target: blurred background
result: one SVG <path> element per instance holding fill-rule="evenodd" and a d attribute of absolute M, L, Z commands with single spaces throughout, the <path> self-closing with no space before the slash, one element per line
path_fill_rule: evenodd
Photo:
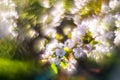
<path fill-rule="evenodd" d="M 77 71 L 73 74 L 67 74 L 65 71 L 54 64 L 42 60 L 40 55 L 44 53 L 44 47 L 52 38 L 56 38 L 58 41 L 63 42 L 71 36 L 71 29 L 75 28 L 75 24 L 71 17 L 76 17 L 77 14 L 77 18 L 75 18 L 78 23 L 81 19 L 87 18 L 93 15 L 97 15 L 96 16 L 100 15 L 101 6 L 104 2 L 110 1 L 108 0 L 93 0 L 93 3 L 91 0 L 83 0 L 84 3 L 84 1 L 88 1 L 90 3 L 85 3 L 85 7 L 80 9 L 80 14 L 76 13 L 75 14 L 76 8 L 73 4 L 73 0 L 23 0 L 0 0 L 0 53 L 0 80 L 120 80 L 120 46 L 115 47 L 114 55 L 112 55 L 109 57 L 105 57 L 105 58 L 101 63 L 97 63 L 96 61 L 91 59 L 83 58 L 77 60 L 78 62 L 76 67 Z M 83 2 L 81 0 L 74 0 L 81 4 Z M 61 8 L 62 3 L 64 3 L 64 9 Z M 57 8 L 53 7 L 57 5 Z M 72 27 L 70 28 L 70 30 L 68 26 Z M 52 29 L 48 28 L 52 27 Z M 63 30 L 68 30 L 68 33 L 67 31 Z M 58 12 L 56 11 L 59 10 Z M 59 26 L 57 27 L 54 26 Z"/>

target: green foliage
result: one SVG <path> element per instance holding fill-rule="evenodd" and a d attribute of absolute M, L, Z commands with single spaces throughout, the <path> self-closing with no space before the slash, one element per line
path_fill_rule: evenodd
<path fill-rule="evenodd" d="M 0 66 L 1 64 L 0 69 L 0 74 L 4 75 L 5 74 L 9 74 L 9 76 L 11 76 L 17 74 L 22 72 L 27 73 L 30 71 L 28 70 L 29 66 L 28 63 L 19 61 L 13 61 L 8 59 L 4 59 L 0 58 Z M 14 68 L 14 69 L 13 70 L 13 68 Z M 12 74 L 13 75 L 11 75 L 11 74 Z"/>
<path fill-rule="evenodd" d="M 31 50 L 27 42 L 18 42 L 20 41 L 16 42 L 16 40 L 8 38 L 3 38 L 1 39 L 0 40 L 0 58 L 14 59 L 23 60 L 29 60 L 34 59 L 35 55 L 33 55 Z"/>
<path fill-rule="evenodd" d="M 79 14 L 83 17 L 86 17 L 92 14 L 97 14 L 95 15 L 99 14 L 100 10 L 101 10 L 102 0 L 91 0 L 90 2 L 81 9 Z"/>
<path fill-rule="evenodd" d="M 90 31 L 86 31 L 88 32 L 84 35 L 86 36 L 82 36 L 84 37 L 82 38 L 84 43 L 87 44 L 91 43 L 89 44 L 93 45 L 100 43 L 96 41 L 95 41 L 93 37 L 92 38 L 92 33 Z"/>
<path fill-rule="evenodd" d="M 87 44 L 91 42 L 93 40 L 92 35 L 90 31 L 86 31 L 88 32 L 84 35 L 86 36 L 83 36 L 83 40 L 85 44 Z"/>
<path fill-rule="evenodd" d="M 23 78 L 33 77 L 33 74 L 36 74 L 41 71 L 39 67 L 41 66 L 38 67 L 37 64 L 34 63 L 34 61 L 28 61 L 30 62 L 24 61 L 13 60 L 0 58 L 0 80 L 2 79 L 3 80 L 27 80 Z M 31 80 L 30 78 L 29 80 Z"/>
<path fill-rule="evenodd" d="M 74 6 L 71 4 L 73 4 L 73 0 L 65 0 L 65 2 L 64 7 L 67 13 L 69 13 L 69 11 L 70 7 Z"/>
<path fill-rule="evenodd" d="M 32 76 L 32 78 L 34 74 L 36 74 L 41 71 L 40 64 L 39 64 L 34 60 L 33 59 L 34 55 L 33 57 L 30 53 L 30 50 L 24 42 L 24 45 L 19 43 L 20 42 L 16 42 L 16 40 L 8 38 L 1 38 L 0 41 L 0 80 L 2 79 L 3 80 L 24 80 L 22 79 L 27 80 L 23 78 L 28 78 Z"/>
<path fill-rule="evenodd" d="M 22 2 L 18 0 L 14 0 L 17 5 L 17 10 L 19 15 L 19 19 L 18 20 L 20 25 L 24 27 L 24 26 L 28 25 L 28 24 L 32 26 L 36 26 L 36 25 L 39 20 L 39 15 L 44 13 L 44 11 L 45 13 L 47 9 L 41 6 L 38 0 L 25 0 Z"/>
<path fill-rule="evenodd" d="M 49 0 L 51 5 L 53 5 L 55 1 L 56 0 Z M 41 1 L 42 1 L 43 0 L 41 0 Z"/>
<path fill-rule="evenodd" d="M 16 42 L 13 42 L 15 41 L 7 38 L 3 38 L 1 39 L 0 40 L 0 57 L 3 58 L 12 58 L 16 52 L 17 46 L 18 46 Z"/>
<path fill-rule="evenodd" d="M 19 41 L 18 46 L 16 50 L 16 53 L 14 55 L 12 59 L 14 59 L 17 60 L 15 59 L 20 60 L 34 60 L 37 55 L 33 53 L 31 47 L 30 49 L 30 45 L 26 42 L 20 42 Z"/>

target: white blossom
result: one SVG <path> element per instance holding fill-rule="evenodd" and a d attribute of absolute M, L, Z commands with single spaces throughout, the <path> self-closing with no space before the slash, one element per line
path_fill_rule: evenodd
<path fill-rule="evenodd" d="M 115 23 L 117 28 L 119 28 L 120 30 L 120 20 L 117 20 Z"/>
<path fill-rule="evenodd" d="M 111 46 L 107 46 L 103 44 L 99 44 L 95 45 L 95 47 L 98 52 L 102 54 L 102 53 L 105 54 L 109 52 L 111 52 L 109 51 L 113 48 Z"/>
<path fill-rule="evenodd" d="M 56 29 L 52 28 L 46 28 L 42 31 L 44 35 L 50 37 L 51 38 L 55 38 L 56 34 Z"/>
<path fill-rule="evenodd" d="M 61 60 L 58 58 L 51 58 L 50 61 L 55 64 L 58 65 L 59 65 L 59 64 Z"/>
<path fill-rule="evenodd" d="M 44 52 L 45 53 L 40 56 L 45 59 L 45 58 L 49 58 L 52 54 L 53 56 L 54 51 L 45 50 Z"/>
<path fill-rule="evenodd" d="M 51 7 L 50 2 L 50 0 L 41 0 L 40 3 L 43 7 L 48 8 L 50 8 Z"/>
<path fill-rule="evenodd" d="M 115 19 L 112 15 L 108 15 L 103 18 L 100 26 L 103 30 L 108 30 L 106 31 L 113 29 L 115 26 Z"/>
<path fill-rule="evenodd" d="M 68 63 L 68 68 L 67 69 L 69 73 L 69 74 L 73 74 L 77 69 L 76 68 L 77 60 L 75 58 L 71 57 Z"/>
<path fill-rule="evenodd" d="M 109 13 L 107 12 L 111 9 L 110 8 L 107 4 L 102 4 L 101 11 L 103 13 Z"/>
<path fill-rule="evenodd" d="M 110 0 L 109 4 L 110 8 L 113 8 L 111 9 L 115 10 L 118 9 L 116 10 L 120 9 L 120 5 L 119 7 L 120 3 L 120 1 L 118 0 Z"/>
<path fill-rule="evenodd" d="M 64 2 L 62 1 L 57 1 L 53 6 L 53 7 L 50 12 L 51 17 L 52 15 L 52 20 L 50 24 L 49 25 L 49 26 L 54 27 L 56 27 L 60 25 L 61 21 L 64 17 L 65 10 L 64 7 Z M 57 17 L 56 15 L 57 13 Z"/>
<path fill-rule="evenodd" d="M 87 44 L 84 46 L 84 50 L 87 52 L 91 51 L 93 47 L 91 46 L 93 45 Z"/>
<path fill-rule="evenodd" d="M 16 37 L 17 35 L 17 34 L 14 30 L 15 27 L 17 26 L 15 20 L 16 19 L 18 18 L 17 11 L 15 9 L 16 5 L 11 1 L 13 0 L 1 0 L 0 3 L 0 8 L 1 6 L 0 11 L 0 37 L 8 36 L 12 37 Z"/>
<path fill-rule="evenodd" d="M 50 51 L 56 48 L 58 44 L 58 41 L 55 39 L 53 40 L 49 43 L 46 45 L 46 49 Z"/>
<path fill-rule="evenodd" d="M 74 48 L 73 50 L 75 58 L 78 58 L 86 56 L 86 54 L 83 50 L 82 48 Z"/>
<path fill-rule="evenodd" d="M 86 5 L 90 0 L 81 0 L 83 1 L 79 0 L 74 0 L 75 6 L 79 9 L 80 9 Z"/>
<path fill-rule="evenodd" d="M 54 2 L 56 3 L 50 8 L 49 12 L 50 13 L 45 16 L 44 17 L 41 23 L 42 23 L 43 35 L 53 39 L 53 40 L 46 44 L 45 49 L 45 54 L 43 54 L 44 58 L 48 58 L 48 61 L 54 63 L 59 66 L 60 62 L 65 61 L 67 65 L 67 69 L 66 69 L 69 73 L 72 72 L 76 71 L 76 68 L 77 58 L 81 58 L 85 57 L 88 58 L 92 58 L 98 61 L 102 60 L 102 58 L 109 53 L 112 53 L 114 48 L 115 47 L 119 45 L 120 45 L 120 19 L 119 12 L 120 6 L 119 8 L 120 1 L 115 0 L 111 0 L 106 3 L 106 1 L 101 4 L 101 10 L 99 14 L 97 15 L 92 14 L 92 15 L 85 17 L 84 18 L 81 14 L 80 16 L 80 10 L 86 6 L 89 3 L 93 1 L 97 2 L 97 0 L 73 0 L 73 4 L 72 7 L 69 8 L 69 11 L 67 15 L 64 7 L 65 3 L 64 1 L 58 1 L 60 0 Z M 70 37 L 64 38 L 64 40 L 63 41 L 55 39 L 55 35 L 57 31 L 56 29 L 57 27 L 61 27 L 63 31 L 64 36 L 68 36 L 70 33 Z M 65 28 L 63 23 L 61 23 L 64 18 L 66 18 L 69 20 L 71 20 L 72 19 L 75 26 L 72 26 L 68 24 L 66 25 L 65 23 Z M 89 35 L 89 33 L 90 31 L 90 34 L 91 35 L 87 37 L 89 38 L 90 36 L 90 42 L 88 41 L 87 43 L 83 40 L 86 39 L 86 35 Z M 71 50 L 69 51 L 68 52 L 64 50 L 66 47 Z M 87 11 L 89 9 L 86 9 L 86 13 Z M 114 13 L 114 14 L 112 13 L 113 11 Z M 65 54 L 68 53 L 68 55 Z M 72 60 L 71 58 L 72 56 Z"/>
<path fill-rule="evenodd" d="M 71 34 L 72 29 L 71 26 L 72 25 L 67 25 L 63 30 L 64 34 L 66 35 Z"/>
<path fill-rule="evenodd" d="M 118 46 L 119 44 L 120 46 L 120 31 L 119 28 L 116 32 L 115 30 L 115 35 L 114 44 Z"/>
<path fill-rule="evenodd" d="M 73 48 L 75 44 L 71 39 L 69 39 L 65 41 L 64 46 L 69 48 Z"/>
<path fill-rule="evenodd" d="M 57 56 L 63 57 L 66 53 L 61 47 L 60 49 L 56 49 L 55 52 Z"/>
<path fill-rule="evenodd" d="M 114 44 L 117 46 L 119 46 L 120 44 L 120 38 L 116 37 L 114 40 Z"/>
<path fill-rule="evenodd" d="M 67 67 L 68 71 L 69 73 L 70 71 L 70 73 L 76 70 L 76 68 L 73 64 L 69 64 L 68 69 Z"/>
<path fill-rule="evenodd" d="M 37 52 L 37 53 L 45 49 L 45 45 L 46 39 L 39 39 L 35 40 L 35 41 L 33 45 L 33 49 L 34 47 L 35 52 Z"/>
<path fill-rule="evenodd" d="M 83 26 L 79 26 L 78 28 L 73 29 L 72 36 L 73 39 L 78 38 L 79 38 L 85 35 L 87 29 Z"/>
<path fill-rule="evenodd" d="M 115 31 L 115 36 L 120 38 L 120 29 L 119 29 Z"/>
<path fill-rule="evenodd" d="M 103 35 L 105 37 L 103 38 L 110 39 L 108 40 L 114 39 L 115 33 L 114 35 L 114 31 L 110 31 Z"/>

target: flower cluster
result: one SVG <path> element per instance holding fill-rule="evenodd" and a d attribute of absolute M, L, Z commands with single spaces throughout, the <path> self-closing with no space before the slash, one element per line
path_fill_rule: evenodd
<path fill-rule="evenodd" d="M 12 0 L 1 0 L 0 3 L 0 8 L 1 6 L 0 11 L 0 37 L 7 36 L 15 37 L 17 34 L 13 31 L 16 26 L 15 18 L 16 20 L 18 18 L 17 11 L 15 9 L 16 5 L 14 4 Z"/>
<path fill-rule="evenodd" d="M 82 58 L 91 58 L 95 60 L 97 62 L 101 61 L 104 57 L 104 56 L 108 56 L 112 55 L 113 52 L 115 47 L 120 46 L 120 6 L 119 8 L 120 1 L 118 0 L 43 0 L 34 0 L 31 4 L 32 8 L 28 9 L 25 7 L 29 5 L 24 5 L 23 9 L 27 12 L 24 14 L 20 13 L 20 19 L 22 19 L 21 24 L 23 25 L 17 25 L 19 26 L 18 35 L 19 38 L 24 41 L 27 37 L 27 39 L 31 39 L 33 40 L 32 44 L 34 49 L 37 53 L 40 53 L 40 60 L 48 62 L 53 63 L 59 68 L 66 70 L 66 72 L 73 73 L 73 71 L 76 71 L 77 61 L 78 60 Z M 0 37 L 5 35 L 8 34 L 12 34 L 14 37 L 16 34 L 12 32 L 13 27 L 16 26 L 14 19 L 18 18 L 17 12 L 15 10 L 15 4 L 10 0 L 2 0 L 4 1 L 0 1 L 0 7 L 1 5 L 0 14 L 0 33 L 1 31 Z M 36 7 L 33 7 L 35 4 L 40 5 L 40 10 L 35 10 Z M 34 10 L 32 14 L 31 12 L 30 14 L 30 10 Z M 7 27 L 8 30 L 4 31 Z M 27 23 L 23 23 L 22 22 L 27 21 L 25 22 Z M 36 12 L 35 15 L 33 13 Z M 39 13 L 41 11 L 40 15 Z"/>
<path fill-rule="evenodd" d="M 66 15 L 66 8 L 64 7 L 65 3 L 66 2 L 55 1 L 55 3 L 51 6 L 53 6 L 49 14 L 45 14 L 43 18 L 42 19 L 42 24 L 43 34 L 47 35 L 46 36 L 51 38 L 51 41 L 47 42 L 49 43 L 43 46 L 45 46 L 44 51 L 45 52 L 41 55 L 43 59 L 45 59 L 49 62 L 53 63 L 67 70 L 68 71 L 75 71 L 76 69 L 75 67 L 78 59 L 85 57 L 86 58 L 92 58 L 99 62 L 99 61 L 103 59 L 104 56 L 111 55 L 113 52 L 115 47 L 120 45 L 120 35 L 119 37 L 120 31 L 120 16 L 119 12 L 120 8 L 119 7 L 120 1 L 116 0 L 112 0 L 107 2 L 103 1 L 101 1 L 100 7 L 98 12 L 97 14 L 95 9 L 93 9 L 89 8 L 89 4 L 92 4 L 96 6 L 94 3 L 98 2 L 95 0 L 85 0 L 81 2 L 80 0 L 75 0 L 72 2 L 74 2 L 73 6 L 69 7 L 69 14 L 67 13 Z M 68 24 L 64 26 L 62 23 L 62 20 L 63 22 L 66 17 L 68 21 L 69 20 L 73 20 L 74 25 L 72 25 Z M 59 36 L 57 31 L 60 31 L 58 30 L 62 30 L 63 34 L 60 35 Z M 90 14 L 91 10 L 93 10 L 92 17 Z M 113 5 L 116 4 L 117 2 L 117 5 Z M 64 37 L 67 36 L 68 38 Z M 95 11 L 95 15 L 94 13 Z M 58 39 L 57 37 L 58 35 Z M 63 65 L 64 63 L 64 67 Z"/>

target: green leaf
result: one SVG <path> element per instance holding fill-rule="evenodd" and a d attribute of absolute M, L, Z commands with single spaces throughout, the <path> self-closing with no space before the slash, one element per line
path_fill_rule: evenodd
<path fill-rule="evenodd" d="M 97 14 L 95 15 L 99 14 L 100 10 L 101 10 L 102 0 L 92 0 L 88 3 L 81 9 L 79 14 L 84 17 L 86 17 L 92 14 Z"/>

